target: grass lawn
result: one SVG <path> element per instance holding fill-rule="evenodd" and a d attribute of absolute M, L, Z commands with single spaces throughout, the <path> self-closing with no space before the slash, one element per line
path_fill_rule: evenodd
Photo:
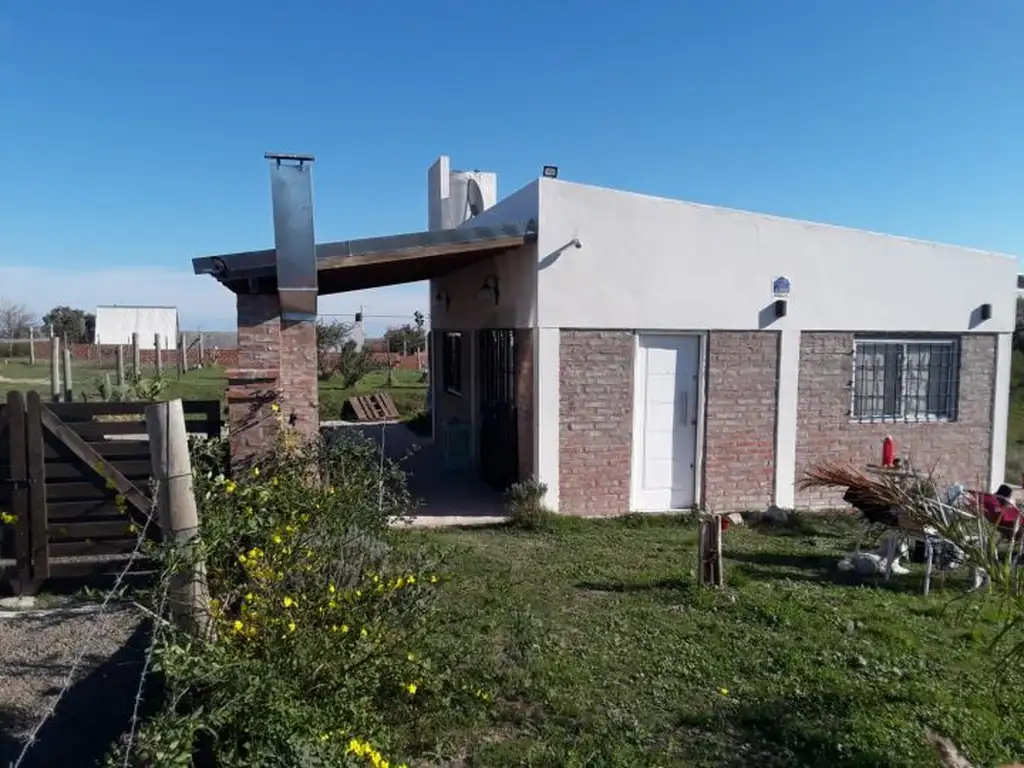
<path fill-rule="evenodd" d="M 443 555 L 448 573 L 431 654 L 457 658 L 488 680 L 495 704 L 487 724 L 465 722 L 449 712 L 410 724 L 400 735 L 405 754 L 466 758 L 473 766 L 790 766 L 924 766 L 938 764 L 922 736 L 928 726 L 951 738 L 982 766 L 1024 755 L 1024 664 L 1002 669 L 987 650 L 999 627 L 994 606 L 962 601 L 973 608 L 943 610 L 961 590 L 951 577 L 944 590 L 923 598 L 917 574 L 867 586 L 842 577 L 834 568 L 837 557 L 851 548 L 857 532 L 849 517 L 805 518 L 790 528 L 731 528 L 725 535 L 727 587 L 721 591 L 698 589 L 694 575 L 696 526 L 677 518 L 629 518 L 610 521 L 563 520 L 553 533 L 531 533 L 507 529 L 400 533 L 399 544 Z"/>
<path fill-rule="evenodd" d="M 339 419 L 344 402 L 353 395 L 385 390 L 389 392 L 400 414 L 411 416 L 426 409 L 427 387 L 418 371 L 396 370 L 393 374 L 391 386 L 387 386 L 387 376 L 385 371 L 372 371 L 351 388 L 343 388 L 338 378 L 320 382 L 320 414 L 322 419 Z M 227 384 L 225 370 L 217 365 L 190 371 L 180 378 L 173 367 L 166 369 L 168 386 L 163 397 L 199 400 L 224 399 Z M 49 390 L 50 363 L 32 365 L 16 359 L 0 364 L 0 397 L 4 397 L 10 389 L 36 390 L 46 394 Z M 87 361 L 76 361 L 73 367 L 73 387 L 78 400 L 83 392 L 91 400 L 98 399 L 98 386 L 107 374 L 115 382 L 115 369 L 112 364 Z M 146 375 L 152 375 L 151 365 L 146 371 Z"/>

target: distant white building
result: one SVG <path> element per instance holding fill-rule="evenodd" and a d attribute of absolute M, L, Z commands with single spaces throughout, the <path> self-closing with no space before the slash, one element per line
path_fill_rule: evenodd
<path fill-rule="evenodd" d="M 138 333 L 140 349 L 154 349 L 157 336 L 159 336 L 162 349 L 177 349 L 179 330 L 178 311 L 176 307 L 132 306 L 98 306 L 96 311 L 95 344 L 131 344 L 133 334 Z"/>

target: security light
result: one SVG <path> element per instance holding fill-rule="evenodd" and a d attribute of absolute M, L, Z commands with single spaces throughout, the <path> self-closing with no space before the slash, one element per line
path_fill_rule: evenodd
<path fill-rule="evenodd" d="M 546 178 L 557 178 L 558 174 L 558 167 L 551 165 L 544 165 L 543 168 L 542 175 Z"/>

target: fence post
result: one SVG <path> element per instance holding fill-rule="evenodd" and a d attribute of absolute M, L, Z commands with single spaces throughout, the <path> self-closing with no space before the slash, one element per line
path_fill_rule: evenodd
<path fill-rule="evenodd" d="M 187 355 L 188 351 L 187 344 L 187 339 L 185 334 L 179 334 L 177 342 L 178 352 L 178 356 L 177 360 L 178 364 L 178 370 L 179 378 L 188 371 L 188 362 Z"/>
<path fill-rule="evenodd" d="M 137 332 L 133 332 L 131 338 L 132 354 L 133 376 L 135 379 L 141 378 L 141 357 L 139 341 L 139 336 Z"/>
<path fill-rule="evenodd" d="M 51 369 L 50 373 L 51 379 L 51 397 L 54 402 L 59 402 L 61 398 L 61 378 L 60 374 L 61 362 L 60 340 L 58 336 L 50 336 Z"/>
<path fill-rule="evenodd" d="M 67 342 L 65 337 L 62 347 L 63 359 L 63 376 L 64 400 L 69 403 L 74 401 L 73 392 L 72 367 L 72 360 L 71 347 Z"/>
<path fill-rule="evenodd" d="M 34 328 L 29 327 L 29 361 L 30 365 L 35 365 L 36 361 L 35 348 L 35 333 Z"/>
<path fill-rule="evenodd" d="M 702 515 L 699 522 L 698 557 L 698 581 L 700 585 L 718 587 L 723 586 L 724 582 L 722 563 L 722 517 L 716 514 Z"/>
<path fill-rule="evenodd" d="M 198 344 L 199 350 L 198 352 L 199 356 L 199 366 L 202 367 L 205 365 L 205 343 L 204 334 L 200 331 Z"/>
<path fill-rule="evenodd" d="M 118 387 L 123 387 L 125 383 L 125 370 L 124 345 L 118 343 L 116 350 L 116 377 Z"/>
<path fill-rule="evenodd" d="M 196 550 L 189 544 L 198 532 L 198 515 L 193 486 L 193 477 L 182 400 L 177 399 L 148 406 L 145 413 L 151 452 L 152 476 L 156 482 L 157 510 L 160 525 L 166 540 L 184 547 L 186 556 L 182 570 L 171 574 L 168 597 L 174 621 L 185 631 L 207 637 L 212 635 L 208 588 L 206 580 L 205 563 L 194 559 Z"/>
<path fill-rule="evenodd" d="M 159 378 L 162 374 L 163 370 L 162 357 L 162 342 L 159 332 L 154 337 L 154 355 L 155 375 Z"/>

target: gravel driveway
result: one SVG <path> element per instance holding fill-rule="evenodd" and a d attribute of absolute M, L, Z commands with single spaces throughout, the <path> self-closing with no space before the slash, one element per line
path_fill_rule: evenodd
<path fill-rule="evenodd" d="M 76 658 L 81 654 L 91 634 L 89 645 L 76 671 L 74 681 L 60 701 L 55 712 L 40 729 L 36 741 L 19 768 L 50 767 L 87 768 L 101 763 L 109 746 L 127 730 L 149 639 L 150 622 L 136 609 L 124 604 L 110 605 L 101 613 L 97 604 L 79 603 L 74 607 L 34 611 L 7 611 L 0 614 L 0 767 L 6 768 L 18 758 L 27 735 L 59 694 Z"/>

